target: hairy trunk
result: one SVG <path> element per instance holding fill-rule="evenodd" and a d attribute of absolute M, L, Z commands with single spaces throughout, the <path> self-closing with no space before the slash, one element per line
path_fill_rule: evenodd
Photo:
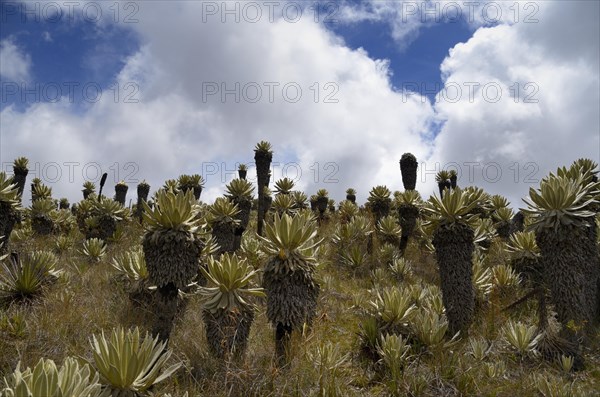
<path fill-rule="evenodd" d="M 173 283 L 169 283 L 162 286 L 158 287 L 153 309 L 155 317 L 152 333 L 160 338 L 161 341 L 168 342 L 172 330 L 175 317 L 177 311 L 178 297 L 178 289 Z"/>
<path fill-rule="evenodd" d="M 128 187 L 123 185 L 117 185 L 115 188 L 115 201 L 119 202 L 121 205 L 125 206 L 127 191 L 128 191 Z"/>
<path fill-rule="evenodd" d="M 254 319 L 254 312 L 250 310 L 239 311 L 238 309 L 228 312 L 221 309 L 214 314 L 207 310 L 203 310 L 202 314 L 205 325 L 205 330 L 210 352 L 217 358 L 225 358 L 229 357 L 238 358 L 242 356 L 246 349 L 251 326 Z"/>
<path fill-rule="evenodd" d="M 400 248 L 401 254 L 404 254 L 406 248 L 408 244 L 409 239 L 413 234 L 419 214 L 418 208 L 414 205 L 402 204 L 398 209 L 399 219 L 402 232 L 400 244 Z"/>
<path fill-rule="evenodd" d="M 441 282 L 442 297 L 449 323 L 449 331 L 452 336 L 459 331 L 464 335 L 472 322 L 475 305 L 475 296 L 472 281 L 472 255 L 474 248 L 474 237 L 473 230 L 467 225 L 458 224 L 451 227 L 440 227 L 434 234 L 432 243 L 435 247 Z"/>
<path fill-rule="evenodd" d="M 415 157 L 412 154 L 408 153 L 402 156 L 400 160 L 400 166 L 402 178 L 403 185 L 405 190 L 415 190 L 416 184 L 418 163 Z"/>

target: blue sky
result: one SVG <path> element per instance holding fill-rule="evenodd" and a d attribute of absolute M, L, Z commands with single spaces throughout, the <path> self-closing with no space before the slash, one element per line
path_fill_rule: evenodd
<path fill-rule="evenodd" d="M 334 22 L 315 22 L 308 11 L 296 22 L 281 16 L 281 9 L 300 2 L 277 1 L 274 21 L 264 17 L 255 23 L 222 21 L 219 15 L 204 14 L 207 5 L 220 6 L 221 2 L 180 1 L 116 2 L 78 1 L 74 21 L 65 14 L 56 23 L 48 13 L 37 21 L 23 21 L 20 11 L 35 4 L 68 4 L 64 2 L 0 2 L 0 76 L 2 87 L 0 106 L 0 160 L 5 171 L 17 156 L 28 156 L 44 181 L 54 187 L 55 195 L 78 199 L 83 181 L 97 178 L 91 169 L 119 170 L 119 178 L 128 176 L 135 163 L 135 178 L 125 181 L 133 185 L 144 178 L 154 187 L 183 173 L 201 173 L 203 169 L 218 169 L 204 192 L 208 201 L 222 194 L 224 179 L 237 161 L 252 162 L 252 149 L 258 140 L 271 140 L 275 149 L 274 161 L 283 165 L 298 163 L 302 171 L 296 186 L 311 194 L 323 186 L 339 201 L 350 186 L 358 191 L 358 200 L 364 200 L 373 186 L 384 184 L 394 191 L 402 189 L 397 161 L 404 152 L 412 152 L 420 160 L 418 187 L 425 197 L 436 191 L 434 177 L 437 170 L 459 167 L 459 185 L 478 185 L 493 193 L 505 194 L 518 207 L 524 194 L 545 174 L 582 156 L 600 160 L 600 1 L 507 2 L 480 0 L 469 21 L 433 21 L 414 7 L 423 2 L 339 0 Z M 217 87 L 234 82 L 263 89 L 259 101 L 235 101 L 221 92 L 207 97 L 206 84 Z M 73 101 L 48 102 L 43 92 L 58 84 L 67 95 L 69 82 L 78 83 Z M 102 7 L 103 17 L 97 22 L 86 21 L 81 11 L 84 6 Z M 96 102 L 83 99 L 82 86 L 87 86 L 93 96 L 97 83 L 104 95 Z M 436 85 L 446 94 L 452 87 L 461 89 L 456 101 L 434 95 Z M 38 98 L 10 93 L 20 83 L 37 93 Z M 290 101 L 283 88 L 291 85 L 303 92 L 298 101 Z M 461 3 L 448 0 L 427 0 L 427 6 L 443 8 Z M 325 164 L 335 164 L 335 181 L 325 180 Z M 327 83 L 335 85 L 335 102 L 325 102 Z M 274 101 L 267 100 L 267 84 L 276 83 Z M 501 10 L 502 17 L 490 22 L 486 10 Z M 127 87 L 135 87 L 135 101 L 126 101 Z M 53 178 L 44 172 L 58 166 L 60 176 Z M 321 91 L 318 101 L 312 95 L 316 82 Z M 73 178 L 65 164 L 77 164 Z M 533 94 L 534 101 L 524 101 L 525 94 Z M 407 96 L 403 87 L 415 92 Z M 465 88 L 477 86 L 472 94 Z M 133 12 L 133 20 L 123 20 Z M 117 86 L 120 96 L 113 98 Z M 513 95 L 516 86 L 521 95 Z"/>
<path fill-rule="evenodd" d="M 32 58 L 31 83 L 57 83 L 61 85 L 72 82 L 84 83 L 98 83 L 104 91 L 109 88 L 124 65 L 126 58 L 140 49 L 140 38 L 129 26 L 110 23 L 99 26 L 89 18 L 76 22 L 66 11 L 59 17 L 52 17 L 49 11 L 38 10 L 38 14 L 31 14 L 35 9 L 33 3 L 19 4 L 3 1 L 2 24 L 0 30 L 0 40 L 10 39 Z M 423 28 L 418 36 L 406 46 L 401 46 L 391 38 L 391 29 L 386 21 L 375 21 L 367 20 L 348 23 L 336 19 L 336 23 L 325 23 L 328 29 L 341 37 L 349 47 L 354 49 L 363 48 L 373 58 L 390 60 L 391 82 L 397 90 L 405 89 L 416 90 L 433 101 L 437 90 L 442 86 L 440 64 L 453 46 L 470 38 L 473 32 L 466 22 L 440 23 Z M 14 94 L 7 93 L 0 108 L 13 104 L 22 110 L 38 99 L 31 95 Z M 82 90 L 73 89 L 75 103 L 89 103 L 81 98 Z M 53 92 L 39 95 L 40 101 L 52 100 Z M 89 88 L 90 97 L 96 92 L 94 87 Z M 69 92 L 69 85 L 64 85 L 64 91 Z"/>
<path fill-rule="evenodd" d="M 2 1 L 2 22 L 0 30 L 0 40 L 9 39 L 31 57 L 31 79 L 28 84 L 41 84 L 56 83 L 62 87 L 63 93 L 70 93 L 69 83 L 85 84 L 96 83 L 106 90 L 115 80 L 115 75 L 123 68 L 125 58 L 135 52 L 140 46 L 134 31 L 120 25 L 108 24 L 100 28 L 90 20 L 75 21 L 67 19 L 66 14 L 54 21 L 48 10 L 48 16 L 40 9 L 39 14 L 27 14 L 27 9 L 34 10 L 32 3 L 21 4 L 16 7 L 15 2 Z M 49 88 L 46 96 L 41 89 L 36 95 L 25 95 L 20 92 L 15 94 L 8 93 L 0 105 L 0 109 L 13 103 L 22 110 L 33 102 L 53 100 L 54 92 Z M 82 100 L 83 90 L 72 88 L 74 104 L 86 104 L 90 102 Z M 90 98 L 96 94 L 95 86 L 90 86 L 89 90 Z M 7 79 L 0 77 L 6 83 Z"/>

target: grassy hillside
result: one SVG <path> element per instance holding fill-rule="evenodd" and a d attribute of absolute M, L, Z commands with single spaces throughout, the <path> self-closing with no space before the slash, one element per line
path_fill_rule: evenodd
<path fill-rule="evenodd" d="M 402 256 L 396 244 L 385 244 L 387 237 L 370 224 L 371 238 L 364 247 L 360 241 L 344 241 L 339 234 L 347 213 L 326 211 L 318 227 L 318 237 L 324 239 L 316 257 L 316 279 L 320 285 L 315 321 L 292 335 L 288 364 L 280 365 L 275 355 L 274 329 L 266 317 L 266 298 L 255 299 L 257 309 L 244 358 L 227 360 L 215 358 L 209 352 L 202 312 L 205 299 L 199 294 L 180 295 L 178 312 L 168 346 L 173 353 L 166 364 L 181 363 L 181 367 L 172 375 L 145 392 L 155 396 L 275 396 L 376 396 L 399 395 L 422 396 L 463 395 L 486 396 L 600 396 L 600 328 L 595 324 L 582 336 L 581 353 L 585 367 L 574 372 L 567 354 L 552 359 L 543 354 L 538 336 L 539 315 L 536 295 L 513 307 L 509 306 L 532 290 L 532 283 L 512 268 L 508 243 L 491 228 L 485 233 L 480 230 L 473 259 L 475 300 L 474 317 L 467 334 L 449 335 L 440 285 L 438 266 L 430 238 L 419 226 Z M 39 292 L 28 299 L 5 297 L 0 313 L 0 378 L 9 376 L 20 362 L 21 369 L 35 366 L 40 358 L 53 359 L 58 365 L 68 357 L 82 358 L 94 364 L 90 339 L 119 326 L 152 332 L 154 321 L 152 291 L 145 302 L 133 302 L 129 295 L 133 285 L 112 265 L 119 255 L 140 248 L 145 230 L 129 212 L 108 242 L 103 256 L 96 261 L 82 251 L 85 239 L 74 219 L 60 221 L 63 228 L 43 237 L 32 230 L 32 215 L 29 210 L 10 235 L 10 251 L 19 252 L 23 262 L 28 253 L 40 250 L 53 252 L 57 259 L 56 270 L 62 271 L 56 280 L 44 284 Z M 255 234 L 257 214 L 254 209 L 237 255 L 261 271 L 269 257 L 255 248 L 261 245 Z M 554 316 L 551 299 L 548 308 L 549 333 L 558 335 L 562 326 Z M 403 303 L 385 301 L 385 293 L 395 294 Z M 403 339 L 381 342 L 384 334 L 398 335 Z M 203 204 L 198 217 L 205 219 L 210 210 Z M 350 256 L 354 245 L 359 247 L 360 258 Z M 371 219 L 371 212 L 361 207 L 359 213 Z M 397 316 L 386 323 L 385 310 Z M 251 284 L 261 286 L 261 272 Z M 207 263 L 204 254 L 199 263 Z"/>

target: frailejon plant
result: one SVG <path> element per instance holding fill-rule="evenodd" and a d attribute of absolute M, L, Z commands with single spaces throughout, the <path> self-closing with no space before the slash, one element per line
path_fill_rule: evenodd
<path fill-rule="evenodd" d="M 14 174 L 12 178 L 12 182 L 17 186 L 18 194 L 19 198 L 21 198 L 23 193 L 26 181 L 26 178 L 28 174 L 28 168 L 29 160 L 25 157 L 20 157 L 15 159 L 13 165 L 13 172 Z"/>
<path fill-rule="evenodd" d="M 239 179 L 245 180 L 247 175 L 247 165 L 242 163 L 243 164 L 239 164 L 238 169 L 238 173 Z"/>
<path fill-rule="evenodd" d="M 450 187 L 450 188 L 454 189 L 457 188 L 458 173 L 457 172 L 455 169 L 451 169 L 448 174 L 449 175 Z"/>
<path fill-rule="evenodd" d="M 296 212 L 294 199 L 291 195 L 287 194 L 279 194 L 275 196 L 275 197 L 270 208 L 274 211 L 280 216 L 287 214 L 292 216 Z"/>
<path fill-rule="evenodd" d="M 354 216 L 358 215 L 359 211 L 358 207 L 355 204 L 348 200 L 345 200 L 340 203 L 338 212 L 340 221 L 342 223 L 349 223 Z"/>
<path fill-rule="evenodd" d="M 286 195 L 291 193 L 294 186 L 294 181 L 291 179 L 286 177 L 276 181 L 274 186 L 276 195 L 278 195 L 282 194 Z"/>
<path fill-rule="evenodd" d="M 487 218 L 482 218 L 474 217 L 473 225 L 474 227 L 474 242 L 479 250 L 486 252 L 490 247 L 494 238 L 498 235 L 491 219 Z"/>
<path fill-rule="evenodd" d="M 83 198 L 86 199 L 90 196 L 89 195 L 96 192 L 96 187 L 94 183 L 90 181 L 87 181 L 83 183 L 83 188 L 82 192 L 83 194 Z"/>
<path fill-rule="evenodd" d="M 346 200 L 352 203 L 352 204 L 356 204 L 356 190 L 353 188 L 348 188 L 346 191 Z"/>
<path fill-rule="evenodd" d="M 182 363 L 177 363 L 167 367 L 167 363 L 173 352 L 166 349 L 166 342 L 162 342 L 147 334 L 142 338 L 137 327 L 127 331 L 119 327 L 112 330 L 107 337 L 102 330 L 101 335 L 93 335 L 91 342 L 93 358 L 93 365 L 99 373 L 99 379 L 101 383 L 109 387 L 111 391 L 111 396 L 126 397 L 135 397 L 145 392 L 154 385 L 168 378 L 180 367 Z"/>
<path fill-rule="evenodd" d="M 311 363 L 312 362 L 317 373 L 318 383 L 319 395 L 324 396 L 343 396 L 344 392 L 340 380 L 342 368 L 350 358 L 350 354 L 342 354 L 342 350 L 338 344 L 327 342 L 317 346 L 314 352 L 308 352 L 307 355 Z"/>
<path fill-rule="evenodd" d="M 84 225 L 84 231 L 87 239 L 94 238 L 98 238 L 106 241 L 114 234 L 117 229 L 118 223 L 128 217 L 128 212 L 119 202 L 105 197 L 101 197 L 96 200 L 92 199 L 85 200 L 80 203 L 80 211 L 86 211 L 82 214 Z"/>
<path fill-rule="evenodd" d="M 316 238 L 317 232 L 315 221 L 310 213 L 305 212 L 296 214 L 293 218 L 286 214 L 280 217 L 276 214 L 272 224 L 268 224 L 265 230 L 266 237 L 262 238 L 264 244 L 263 249 L 270 258 L 264 268 L 263 283 L 267 296 L 267 317 L 276 329 L 276 351 L 281 361 L 285 360 L 288 342 L 292 331 L 302 329 L 304 324 L 310 324 L 315 316 L 316 312 L 317 299 L 320 288 L 314 277 L 316 265 L 316 250 L 321 241 Z"/>
<path fill-rule="evenodd" d="M 327 190 L 325 189 L 320 189 L 317 191 L 316 198 L 316 205 L 317 209 L 319 212 L 319 218 L 321 221 L 324 217 L 325 212 L 327 209 L 328 204 L 329 200 L 328 196 L 329 194 Z"/>
<path fill-rule="evenodd" d="M 447 170 L 442 170 L 437 173 L 435 178 L 438 185 L 439 192 L 441 197 L 443 198 L 445 189 L 451 189 L 450 174 Z"/>
<path fill-rule="evenodd" d="M 52 189 L 39 181 L 40 182 L 36 182 L 32 183 L 32 202 L 35 202 L 36 200 L 51 199 L 52 197 Z"/>
<path fill-rule="evenodd" d="M 61 198 L 59 201 L 59 209 L 68 209 L 70 208 L 70 204 L 67 198 Z"/>
<path fill-rule="evenodd" d="M 127 192 L 128 190 L 128 185 L 124 182 L 126 181 L 120 180 L 115 186 L 115 198 L 114 200 L 119 203 L 123 206 L 125 205 Z"/>
<path fill-rule="evenodd" d="M 596 239 L 593 233 L 596 212 L 594 207 L 600 202 L 600 183 L 591 181 L 590 173 L 573 167 L 569 170 L 564 169 L 543 179 L 538 190 L 530 188 L 530 197 L 524 200 L 528 206 L 523 212 L 533 219 L 527 229 L 535 232 L 537 245 L 540 249 L 542 265 L 558 318 L 563 325 L 567 338 L 573 342 L 577 340 L 575 333 L 566 325 L 573 322 L 576 327 L 586 327 L 591 325 L 594 315 L 594 308 L 596 304 L 599 272 Z"/>
<path fill-rule="evenodd" d="M 150 303 L 151 296 L 149 276 L 143 251 L 140 246 L 140 248 L 117 255 L 113 259 L 112 265 L 119 273 L 120 278 L 126 283 L 130 299 L 133 303 L 142 305 Z"/>
<path fill-rule="evenodd" d="M 299 191 L 295 191 L 293 192 L 292 193 L 292 197 L 294 202 L 293 207 L 296 210 L 301 210 L 308 209 L 308 197 L 303 192 Z"/>
<path fill-rule="evenodd" d="M 0 262 L 0 299 L 11 301 L 19 301 L 32 299 L 42 294 L 45 287 L 56 281 L 63 271 L 56 269 L 57 263 L 57 259 L 55 255 L 47 251 L 34 251 L 25 255 L 21 258 L 17 254 L 13 254 Z"/>
<path fill-rule="evenodd" d="M 268 186 L 270 175 L 270 171 L 269 171 L 273 153 L 271 144 L 265 141 L 261 141 L 256 146 L 254 150 L 255 154 L 254 157 L 257 171 L 258 209 L 257 234 L 261 237 L 263 230 L 263 225 L 265 213 L 266 213 L 264 199 L 264 188 Z"/>
<path fill-rule="evenodd" d="M 9 239 L 15 224 L 19 218 L 20 208 L 20 200 L 17 186 L 13 184 L 11 179 L 6 176 L 5 172 L 0 172 L 0 254 L 7 251 L 9 242 Z"/>
<path fill-rule="evenodd" d="M 218 197 L 215 201 L 209 208 L 209 215 L 207 219 L 211 226 L 212 230 L 212 234 L 220 248 L 218 254 L 235 251 L 235 234 L 240 222 L 238 216 L 240 212 L 236 204 L 224 197 Z"/>
<path fill-rule="evenodd" d="M 449 330 L 452 335 L 460 331 L 466 333 L 473 319 L 475 300 L 472 281 L 472 257 L 474 249 L 474 235 L 470 212 L 476 203 L 470 195 L 458 188 L 447 192 L 441 199 L 436 196 L 431 197 L 424 208 L 427 215 L 427 228 L 433 230 L 433 244 L 440 274 L 443 300 L 449 323 Z"/>
<path fill-rule="evenodd" d="M 405 190 L 415 190 L 417 177 L 417 173 L 418 163 L 416 158 L 413 154 L 409 153 L 404 153 L 399 161 L 402 178 L 403 185 Z"/>
<path fill-rule="evenodd" d="M 398 210 L 399 219 L 402 232 L 400 244 L 400 252 L 403 254 L 408 244 L 408 240 L 413 235 L 416 225 L 417 220 L 420 214 L 422 202 L 421 198 L 418 192 L 414 190 L 408 190 L 395 197 L 395 204 Z"/>
<path fill-rule="evenodd" d="M 240 221 L 235 230 L 235 239 L 233 249 L 236 250 L 241 246 L 242 235 L 248 226 L 252 204 L 254 187 L 249 182 L 244 179 L 233 179 L 226 187 L 226 192 L 225 196 L 238 207 L 239 212 L 236 218 Z"/>
<path fill-rule="evenodd" d="M 57 212 L 56 207 L 52 199 L 38 199 L 32 203 L 31 210 L 31 226 L 35 233 L 39 235 L 47 235 L 53 233 L 55 230 L 55 226 L 53 220 L 53 215 Z"/>
<path fill-rule="evenodd" d="M 98 374 L 91 370 L 89 364 L 80 365 L 76 359 L 70 357 L 64 360 L 63 365 L 59 367 L 50 359 L 40 359 L 33 369 L 27 368 L 22 372 L 19 363 L 13 373 L 4 378 L 4 386 L 1 390 L 1 396 L 10 397 L 107 397 L 107 393 L 102 390 Z"/>
<path fill-rule="evenodd" d="M 82 254 L 86 256 L 90 261 L 94 262 L 98 262 L 103 258 L 106 253 L 106 246 L 105 242 L 101 239 L 96 238 L 92 238 L 84 241 L 82 250 Z"/>
<path fill-rule="evenodd" d="M 391 380 L 391 391 L 393 395 L 399 393 L 404 369 L 411 346 L 407 342 L 401 335 L 389 334 L 381 336 L 377 350 L 383 363 L 389 372 Z"/>
<path fill-rule="evenodd" d="M 380 219 L 377 225 L 377 230 L 379 237 L 382 242 L 390 244 L 394 246 L 398 246 L 400 242 L 402 231 L 395 217 L 390 215 L 388 215 Z"/>
<path fill-rule="evenodd" d="M 206 269 L 200 268 L 207 280 L 207 285 L 198 291 L 205 297 L 204 308 L 202 313 L 209 347 L 212 354 L 219 358 L 241 357 L 246 349 L 251 325 L 254 319 L 255 306 L 252 301 L 253 297 L 264 296 L 263 288 L 252 288 L 251 283 L 257 272 L 244 259 L 240 259 L 234 254 L 222 254 L 219 260 L 209 257 Z"/>
<path fill-rule="evenodd" d="M 377 322 L 381 335 L 388 334 L 406 334 L 410 321 L 416 313 L 417 307 L 412 301 L 411 295 L 408 290 L 397 287 L 392 287 L 381 290 L 376 290 L 376 298 L 369 302 L 371 311 Z"/>
<path fill-rule="evenodd" d="M 493 212 L 491 216 L 495 223 L 494 225 L 497 231 L 499 237 L 505 240 L 509 238 L 511 231 L 511 223 L 513 216 L 513 212 L 510 208 L 506 207 L 502 207 L 497 209 Z"/>
<path fill-rule="evenodd" d="M 182 175 L 178 178 L 177 183 L 177 188 L 183 192 L 192 191 L 195 199 L 199 200 L 203 187 L 205 183 L 203 177 L 197 174 L 192 175 Z"/>
<path fill-rule="evenodd" d="M 385 186 L 376 186 L 370 191 L 369 196 L 367 200 L 367 204 L 374 217 L 375 223 L 379 222 L 380 219 L 388 215 L 391 209 L 392 204 L 391 195 L 391 191 Z"/>
<path fill-rule="evenodd" d="M 144 215 L 145 233 L 143 239 L 143 248 L 151 284 L 157 285 L 158 299 L 154 306 L 156 317 L 154 333 L 159 335 L 161 339 L 167 340 L 170 335 L 177 306 L 178 290 L 187 286 L 198 273 L 200 256 L 204 246 L 199 234 L 198 206 L 191 191 L 175 193 L 163 190 L 156 193 L 156 200 L 152 209 L 144 202 Z"/>
<path fill-rule="evenodd" d="M 138 184 L 137 189 L 137 201 L 135 214 L 141 223 L 143 217 L 143 213 L 144 207 L 142 203 L 147 202 L 150 189 L 150 185 L 144 180 Z"/>

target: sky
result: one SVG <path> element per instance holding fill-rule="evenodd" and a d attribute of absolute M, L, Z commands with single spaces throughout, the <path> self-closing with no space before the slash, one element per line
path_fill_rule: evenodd
<path fill-rule="evenodd" d="M 182 174 L 201 174 L 207 182 L 202 198 L 211 203 L 236 174 L 237 163 L 248 163 L 250 180 L 254 182 L 253 147 L 263 139 L 273 143 L 273 181 L 286 176 L 296 181 L 296 187 L 310 195 L 324 187 L 336 201 L 342 200 L 348 187 L 356 188 L 358 201 L 365 201 L 372 187 L 385 184 L 391 190 L 403 190 L 398 160 L 404 152 L 412 152 L 419 161 L 417 188 L 425 198 L 436 191 L 435 174 L 442 169 L 457 169 L 459 186 L 478 185 L 493 194 L 504 194 L 516 209 L 524 205 L 521 200 L 546 174 L 583 156 L 600 161 L 600 1 L 335 1 L 324 2 L 274 1 L 221 2 L 217 1 L 0 1 L 0 161 L 3 170 L 12 173 L 12 161 L 21 155 L 30 158 L 30 178 L 39 177 L 53 189 L 53 196 L 79 201 L 84 180 L 99 181 L 102 172 L 108 172 L 107 193 L 121 179 L 130 185 L 129 199 L 135 200 L 135 185 L 145 179 L 154 189 Z"/>

